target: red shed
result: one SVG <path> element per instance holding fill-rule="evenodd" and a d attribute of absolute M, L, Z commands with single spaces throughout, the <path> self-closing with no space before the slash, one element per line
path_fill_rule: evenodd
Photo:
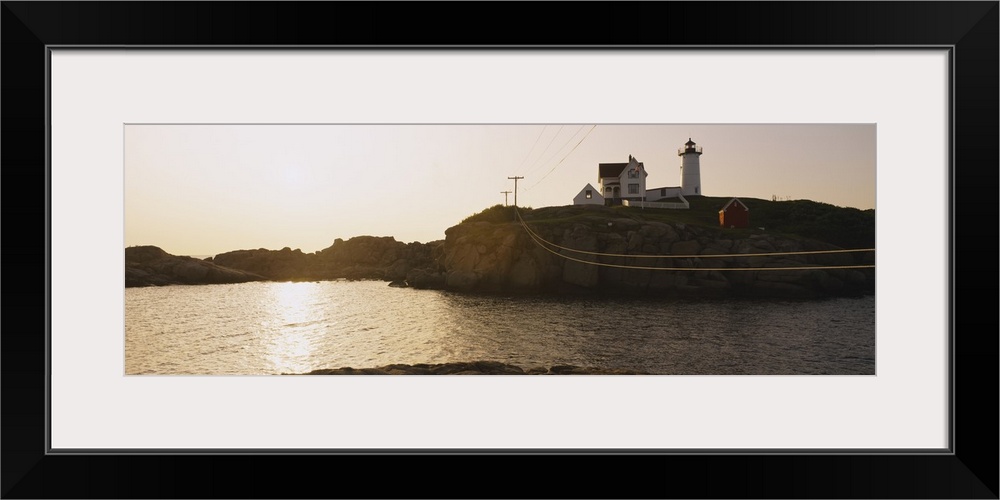
<path fill-rule="evenodd" d="M 732 198 L 719 212 L 719 216 L 720 226 L 734 228 L 744 228 L 749 226 L 749 209 L 741 201 L 736 198 Z"/>

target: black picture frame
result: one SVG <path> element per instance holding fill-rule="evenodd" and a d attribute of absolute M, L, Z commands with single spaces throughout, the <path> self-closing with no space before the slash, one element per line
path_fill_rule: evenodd
<path fill-rule="evenodd" d="M 574 3 L 412 2 L 3 2 L 1 11 L 2 46 L 3 222 L 8 235 L 2 250 L 8 273 L 2 333 L 2 494 L 4 498 L 212 498 L 393 497 L 818 498 L 998 498 L 997 373 L 998 361 L 995 210 L 998 203 L 998 52 L 999 2 L 658 2 Z M 615 454 L 449 453 L 328 455 L 322 454 L 109 454 L 53 455 L 47 453 L 47 296 L 49 239 L 47 213 L 47 47 L 52 45 L 88 47 L 117 46 L 458 46 L 661 47 L 665 46 L 910 47 L 950 46 L 952 57 L 952 163 L 951 250 L 952 454 Z M 325 477 L 308 473 L 317 468 L 331 472 Z M 380 480 L 367 481 L 372 470 Z"/>

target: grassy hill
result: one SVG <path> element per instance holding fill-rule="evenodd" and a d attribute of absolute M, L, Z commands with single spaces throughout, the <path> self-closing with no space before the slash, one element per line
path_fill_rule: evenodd
<path fill-rule="evenodd" d="M 862 210 L 807 200 L 775 201 L 751 198 L 739 198 L 750 210 L 750 229 L 720 229 L 718 211 L 732 198 L 726 197 L 693 196 L 687 198 L 691 208 L 687 210 L 655 209 L 630 207 L 576 206 L 548 207 L 533 209 L 520 206 L 520 211 L 524 219 L 534 224 L 566 222 L 576 218 L 590 217 L 596 214 L 605 214 L 609 217 L 624 217 L 640 220 L 690 224 L 724 231 L 738 237 L 764 232 L 822 241 L 844 248 L 874 248 L 876 233 L 874 209 Z M 461 221 L 468 222 L 484 221 L 496 223 L 514 220 L 513 208 L 496 205 Z"/>

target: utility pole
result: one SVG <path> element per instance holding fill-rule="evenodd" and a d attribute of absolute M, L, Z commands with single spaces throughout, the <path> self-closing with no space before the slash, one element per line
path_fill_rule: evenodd
<path fill-rule="evenodd" d="M 502 191 L 501 194 L 505 194 L 505 201 L 504 206 L 507 206 L 508 204 L 508 196 L 506 196 L 512 192 L 510 191 Z"/>
<path fill-rule="evenodd" d="M 508 179 L 513 179 L 515 183 L 514 198 L 514 205 L 516 208 L 517 204 L 517 180 L 525 178 L 522 176 L 514 176 L 512 177 L 508 177 Z"/>

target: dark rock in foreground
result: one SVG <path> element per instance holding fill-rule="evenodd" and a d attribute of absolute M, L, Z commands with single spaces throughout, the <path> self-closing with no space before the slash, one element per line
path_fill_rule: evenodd
<path fill-rule="evenodd" d="M 518 366 L 490 361 L 477 361 L 473 362 L 458 362 L 439 364 L 394 364 L 376 368 L 353 368 L 349 367 L 334 369 L 323 369 L 315 370 L 301 375 L 575 375 L 640 375 L 646 373 L 627 370 L 595 368 L 588 368 L 569 365 L 557 365 L 550 368 L 534 368 L 525 370 Z"/>

